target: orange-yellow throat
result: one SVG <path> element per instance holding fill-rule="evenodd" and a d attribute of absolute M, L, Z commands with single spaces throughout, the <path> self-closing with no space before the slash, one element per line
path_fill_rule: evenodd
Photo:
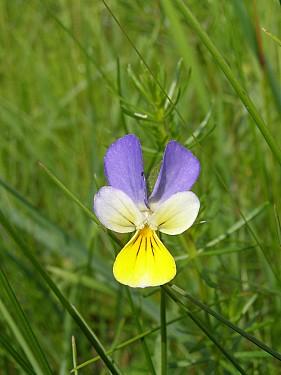
<path fill-rule="evenodd" d="M 117 281 L 131 287 L 145 287 L 162 285 L 173 279 L 176 273 L 176 265 L 173 257 L 158 237 L 155 231 L 154 231 L 146 225 L 143 229 L 138 230 L 132 238 L 119 253 L 116 258 L 113 267 L 113 273 Z"/>

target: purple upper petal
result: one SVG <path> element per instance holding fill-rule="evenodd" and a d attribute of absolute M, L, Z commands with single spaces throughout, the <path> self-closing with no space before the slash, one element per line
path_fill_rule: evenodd
<path fill-rule="evenodd" d="M 141 146 L 138 138 L 134 134 L 129 134 L 119 139 L 109 147 L 104 158 L 104 164 L 105 174 L 109 184 L 113 187 L 121 190 L 127 194 L 136 204 L 145 204 L 146 198 L 146 188 L 143 165 Z"/>
<path fill-rule="evenodd" d="M 167 145 L 165 150 L 161 167 L 159 174 L 152 193 L 149 199 L 152 203 L 166 200 L 172 195 L 179 192 L 190 190 L 197 179 L 200 171 L 200 164 L 198 159 L 188 150 L 175 141 L 170 141 Z"/>

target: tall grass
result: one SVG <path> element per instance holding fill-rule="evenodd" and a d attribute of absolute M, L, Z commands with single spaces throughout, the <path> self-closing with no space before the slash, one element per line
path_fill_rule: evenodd
<path fill-rule="evenodd" d="M 0 374 L 7 374 L 132 374 L 279 374 L 281 357 L 280 250 L 281 243 L 280 188 L 281 179 L 280 166 L 280 6 L 278 1 L 168 1 L 77 1 L 1 0 L 0 5 L 0 39 L 2 54 L 0 69 L 0 194 L 1 204 L 0 227 Z M 115 255 L 129 238 L 108 232 L 97 221 L 92 211 L 93 195 L 104 182 L 103 157 L 107 147 L 117 138 L 129 132 L 138 135 L 142 142 L 149 188 L 154 185 L 165 144 L 169 139 L 176 139 L 192 150 L 201 161 L 202 172 L 194 188 L 201 201 L 200 215 L 194 226 L 181 236 L 163 236 L 163 241 L 176 258 L 178 273 L 173 283 L 162 288 L 130 289 L 120 285 L 113 278 L 111 269 Z"/>

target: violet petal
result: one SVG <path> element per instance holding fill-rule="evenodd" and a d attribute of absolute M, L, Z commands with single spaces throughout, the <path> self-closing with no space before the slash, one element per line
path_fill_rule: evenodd
<path fill-rule="evenodd" d="M 108 181 L 108 184 L 117 189 L 121 190 L 125 193 L 137 204 L 144 205 L 146 201 L 146 188 L 143 165 L 143 161 L 141 147 L 139 140 L 134 134 L 128 134 L 114 142 L 108 149 L 104 159 L 104 164 L 105 174 Z"/>
<path fill-rule="evenodd" d="M 150 203 L 162 202 L 166 200 L 172 195 L 179 192 L 190 190 L 197 179 L 200 171 L 200 164 L 198 159 L 187 149 L 175 141 L 170 141 L 167 145 L 165 150 L 161 167 L 159 174 L 152 193 L 149 199 Z"/>

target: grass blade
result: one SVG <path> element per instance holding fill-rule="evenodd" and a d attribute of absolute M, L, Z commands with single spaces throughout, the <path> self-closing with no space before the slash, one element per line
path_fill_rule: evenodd
<path fill-rule="evenodd" d="M 41 375 L 45 375 L 42 371 L 41 367 L 36 358 L 34 355 L 33 351 L 29 344 L 30 344 L 21 331 L 20 327 L 17 324 L 14 319 L 11 315 L 6 306 L 0 298 L 0 312 L 2 317 L 6 322 L 8 327 L 10 328 L 14 335 L 17 341 L 25 353 L 31 364 L 35 372 L 36 370 L 36 374 Z"/>
<path fill-rule="evenodd" d="M 175 106 L 174 102 L 164 88 L 157 77 L 155 75 L 149 65 L 143 57 L 141 53 L 132 40 L 111 9 L 105 0 L 103 0 L 103 3 L 106 8 L 120 29 L 123 34 L 126 38 L 128 42 L 136 53 L 140 60 L 144 65 L 159 88 L 166 98 L 169 103 L 173 106 Z M 184 125 L 185 121 L 181 114 L 177 109 L 177 107 L 175 107 L 175 111 L 180 119 Z"/>
<path fill-rule="evenodd" d="M 0 336 L 0 344 L 3 349 L 8 353 L 8 355 L 12 357 L 17 364 L 26 374 L 31 375 L 36 375 L 31 366 L 21 354 L 16 351 L 10 343 L 11 341 L 8 337 L 4 336 L 3 331 Z"/>
<path fill-rule="evenodd" d="M 219 243 L 226 239 L 234 233 L 235 233 L 239 230 L 244 226 L 246 225 L 264 211 L 264 210 L 267 206 L 268 208 L 269 202 L 264 202 L 264 203 L 257 207 L 247 214 L 245 215 L 239 220 L 232 225 L 223 233 L 219 235 L 213 239 L 209 241 L 202 247 L 197 250 L 197 255 L 203 255 L 205 250 L 211 248 L 215 246 Z M 190 257 L 186 254 L 175 257 L 177 261 L 182 260 L 183 260 Z M 209 250 L 208 253 L 209 255 Z"/>
<path fill-rule="evenodd" d="M 78 240 L 72 237 L 62 229 L 58 225 L 51 221 L 45 216 L 24 197 L 15 190 L 15 189 L 0 178 L 0 185 L 13 197 L 14 197 L 24 210 L 24 212 L 16 209 L 12 206 L 8 208 L 6 206 L 4 212 L 9 221 L 14 225 L 15 225 L 22 230 L 32 235 L 36 240 L 44 245 L 47 249 L 54 250 L 60 249 L 60 253 L 68 257 L 70 256 L 77 262 L 84 262 L 84 258 L 87 254 L 87 249 L 85 245 Z M 93 268 L 99 271 L 108 279 L 110 275 L 102 260 L 96 256 L 95 262 L 92 263 Z M 83 209 L 87 209 L 85 205 Z"/>
<path fill-rule="evenodd" d="M 195 315 L 195 314 L 191 313 L 185 305 L 179 300 L 177 298 L 173 292 L 172 293 L 168 286 L 164 286 L 163 289 L 168 292 L 167 293 L 176 303 L 180 304 L 181 307 L 186 313 L 189 317 L 206 335 L 218 348 L 239 372 L 241 374 L 246 375 L 246 373 L 233 356 L 229 353 L 225 349 L 220 343 L 205 326 Z"/>
<path fill-rule="evenodd" d="M 106 354 L 105 350 L 101 343 L 95 334 L 90 328 L 74 307 L 64 296 L 59 289 L 46 272 L 41 265 L 33 255 L 26 244 L 24 243 L 7 221 L 2 212 L 0 210 L 0 221 L 4 227 L 14 240 L 15 241 L 25 257 L 28 259 L 40 275 L 44 281 L 54 293 L 63 307 L 67 310 L 81 330 L 85 335 L 89 341 L 93 346 L 102 359 L 107 368 L 115 375 L 120 375 L 121 373 L 110 357 Z"/>
<path fill-rule="evenodd" d="M 280 39 L 275 35 L 270 32 L 264 28 L 262 28 L 262 31 L 276 43 L 280 46 L 278 47 L 281 47 L 281 39 Z"/>
<path fill-rule="evenodd" d="M 95 216 L 91 210 L 90 210 L 84 205 L 81 202 L 68 188 L 66 188 L 64 184 L 41 162 L 38 162 L 39 165 L 44 171 L 53 181 L 64 193 L 67 196 L 72 200 L 89 216 L 96 224 L 100 226 L 100 224 Z"/>
<path fill-rule="evenodd" d="M 95 67 L 98 72 L 102 78 L 106 83 L 113 93 L 118 94 L 117 90 L 108 78 L 101 68 L 99 63 L 95 61 L 93 57 L 81 43 L 75 36 L 71 31 L 70 29 L 66 27 L 54 13 L 48 8 L 46 8 L 51 17 L 52 17 L 57 24 L 74 42 L 86 57 Z"/>
<path fill-rule="evenodd" d="M 259 18 L 256 1 L 253 2 L 253 8 L 254 12 L 253 21 L 251 20 L 247 11 L 245 3 L 240 1 L 235 0 L 231 3 L 237 15 L 236 19 L 241 25 L 242 30 L 246 40 L 253 51 L 261 68 L 264 72 L 266 76 L 274 98 L 276 105 L 278 111 L 281 112 L 281 92 L 278 78 L 274 74 L 271 63 L 267 58 L 264 48 L 261 35 L 261 30 Z"/>
<path fill-rule="evenodd" d="M 171 15 L 172 13 L 177 20 L 179 16 L 176 12 L 175 3 L 176 3 L 185 19 L 197 34 L 205 46 L 209 51 L 220 68 L 223 72 L 244 105 L 246 109 L 251 116 L 263 136 L 276 160 L 281 164 L 281 150 L 264 121 L 260 115 L 256 107 L 244 89 L 235 76 L 232 70 L 222 55 L 204 30 L 188 6 L 181 0 L 176 0 L 176 2 L 172 2 L 169 0 L 162 0 L 165 10 L 169 9 L 169 12 L 166 12 L 172 23 Z M 178 46 L 181 51 L 187 46 L 180 44 Z M 184 34 L 182 26 L 181 28 L 181 34 Z M 179 43 L 178 38 L 175 43 Z"/>
<path fill-rule="evenodd" d="M 116 351 L 126 347 L 134 343 L 151 334 L 160 330 L 161 330 L 161 325 L 158 325 L 158 326 L 143 332 L 129 339 L 118 344 L 111 349 L 107 351 L 107 354 L 111 354 Z M 75 368 L 71 370 L 72 373 L 76 369 L 80 369 L 97 361 L 100 360 L 100 356 L 96 356 L 96 357 L 90 359 L 85 362 L 82 363 Z M 184 316 L 180 316 L 171 320 L 167 321 L 166 326 L 170 325 L 184 318 Z"/>
<path fill-rule="evenodd" d="M 121 247 L 123 247 L 123 245 L 120 241 L 111 231 L 107 231 L 99 222 L 93 212 L 86 207 L 65 185 L 46 167 L 43 163 L 39 162 L 39 165 L 53 182 L 63 191 L 66 196 L 67 196 L 73 201 L 85 212 L 87 216 L 97 224 L 101 229 L 106 231 L 109 237 L 114 240 L 114 242 L 120 246 Z"/>
<path fill-rule="evenodd" d="M 268 208 L 269 202 L 266 202 L 254 209 L 232 225 L 228 230 L 214 239 L 208 242 L 204 247 L 204 249 L 208 248 L 212 248 L 220 242 L 224 240 L 234 233 L 239 230 L 244 226 L 246 225 L 264 211 L 264 210 L 267 206 Z"/>
<path fill-rule="evenodd" d="M 188 43 L 186 43 L 185 36 L 181 31 L 181 26 L 180 21 L 170 2 L 164 0 L 163 4 L 164 8 L 172 26 L 170 30 L 174 38 L 177 42 L 178 46 L 184 46 L 184 48 L 180 48 L 181 53 L 184 61 L 187 68 L 190 67 L 192 71 L 191 78 L 194 82 L 194 86 L 197 91 L 198 97 L 202 108 L 204 112 L 207 112 L 210 105 L 206 88 L 203 83 L 202 78 L 204 75 L 200 68 L 199 60 L 196 55 L 192 46 Z"/>
<path fill-rule="evenodd" d="M 2 268 L 0 268 L 0 285 L 6 300 L 7 300 L 11 310 L 13 313 L 13 317 L 12 315 L 4 302 L 3 296 L 0 303 L 2 313 L 5 317 L 10 326 L 12 326 L 14 334 L 18 337 L 21 337 L 20 342 L 22 343 L 22 347 L 29 359 L 36 373 L 44 375 L 52 374 L 52 371 L 49 365 L 45 355 L 35 335 L 23 310 L 16 297 L 15 293 L 11 287 L 7 277 Z"/>
<path fill-rule="evenodd" d="M 211 315 L 224 324 L 240 335 L 244 337 L 250 341 L 261 349 L 280 361 L 281 361 L 281 354 L 271 348 L 259 340 L 255 337 L 249 334 L 245 331 L 232 323 L 225 318 L 220 314 L 211 309 L 210 307 L 203 303 L 199 301 L 186 292 L 175 285 L 170 286 L 164 286 L 164 289 L 171 295 L 173 295 L 173 297 L 179 304 L 183 305 L 183 303 L 174 292 L 181 295 L 181 296 L 186 298 L 192 303 L 210 315 Z"/>

